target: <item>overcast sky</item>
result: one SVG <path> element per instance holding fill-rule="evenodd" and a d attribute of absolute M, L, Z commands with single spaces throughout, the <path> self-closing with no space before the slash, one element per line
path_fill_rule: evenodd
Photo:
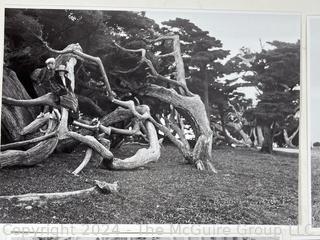
<path fill-rule="evenodd" d="M 310 59 L 309 57 L 310 63 L 310 106 L 311 128 L 310 130 L 312 143 L 316 141 L 320 141 L 320 113 L 319 109 L 320 99 L 320 17 L 310 19 L 309 33 L 308 38 L 309 36 L 309 43 L 310 43 L 309 47 Z"/>
<path fill-rule="evenodd" d="M 260 38 L 263 42 L 277 40 L 291 42 L 296 42 L 300 37 L 300 16 L 295 15 L 256 13 L 238 13 L 234 12 L 228 13 L 221 12 L 197 11 L 190 12 L 174 11 L 147 11 L 146 15 L 154 20 L 158 23 L 171 19 L 175 19 L 176 17 L 189 19 L 203 30 L 209 31 L 210 35 L 215 37 L 221 40 L 224 48 L 232 51 L 231 54 L 236 54 L 241 47 L 245 46 L 257 51 L 261 50 L 259 40 Z"/>

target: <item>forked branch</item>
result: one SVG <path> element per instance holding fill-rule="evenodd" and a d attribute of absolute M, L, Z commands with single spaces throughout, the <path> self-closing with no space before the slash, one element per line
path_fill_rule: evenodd
<path fill-rule="evenodd" d="M 140 53 L 141 55 L 141 59 L 138 63 L 138 64 L 135 68 L 127 70 L 126 72 L 128 73 L 138 69 L 142 64 L 143 63 L 147 64 L 147 65 L 151 71 L 152 76 L 151 74 L 149 77 L 151 77 L 157 80 L 168 83 L 175 86 L 180 87 L 184 90 L 187 96 L 193 96 L 193 93 L 190 92 L 185 83 L 178 81 L 173 80 L 169 78 L 167 78 L 157 72 L 151 61 L 146 57 L 146 50 L 144 49 L 128 49 L 121 46 L 116 43 L 114 44 L 120 49 L 126 52 L 135 53 Z"/>

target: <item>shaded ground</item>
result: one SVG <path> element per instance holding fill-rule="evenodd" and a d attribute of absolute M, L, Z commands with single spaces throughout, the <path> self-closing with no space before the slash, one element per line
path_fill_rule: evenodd
<path fill-rule="evenodd" d="M 311 152 L 311 156 L 312 182 L 312 206 L 313 226 L 316 227 L 320 227 L 320 148 L 313 148 Z"/>
<path fill-rule="evenodd" d="M 22 194 L 32 192 L 49 192 L 75 190 L 92 187 L 92 183 L 86 179 L 95 179 L 108 182 L 118 181 L 121 189 L 120 194 L 94 195 L 84 198 L 75 198 L 66 202 L 51 202 L 42 206 L 34 206 L 30 211 L 22 207 L 14 206 L 7 201 L 0 201 L 0 223 L 120 223 L 125 224 L 132 223 L 169 223 L 246 224 L 297 224 L 298 206 L 298 158 L 293 156 L 260 154 L 255 150 L 222 148 L 212 150 L 218 174 L 213 174 L 206 172 L 201 172 L 189 165 L 184 164 L 182 158 L 177 149 L 171 146 L 167 146 L 162 148 L 162 154 L 159 162 L 150 164 L 145 168 L 132 171 L 109 171 L 97 168 L 97 163 L 91 162 L 83 171 L 80 178 L 70 174 L 79 164 L 82 160 L 84 153 L 62 154 L 53 155 L 41 165 L 33 168 L 11 169 L 0 169 L 0 195 Z M 128 145 L 123 147 L 116 155 L 124 157 L 134 153 L 136 146 Z"/>

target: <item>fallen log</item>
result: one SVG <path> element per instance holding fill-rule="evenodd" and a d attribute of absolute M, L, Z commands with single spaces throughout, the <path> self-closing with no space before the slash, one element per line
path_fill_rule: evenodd
<path fill-rule="evenodd" d="M 118 190 L 119 188 L 117 182 L 111 184 L 111 183 L 102 182 L 96 180 L 95 182 L 96 186 L 87 189 L 71 191 L 64 192 L 44 193 L 33 193 L 17 195 L 1 196 L 0 195 L 0 200 L 3 200 L 16 201 L 18 205 L 23 205 L 30 204 L 41 205 L 45 203 L 49 200 L 57 200 L 66 199 L 74 197 L 82 197 L 97 193 L 114 193 L 120 191 Z"/>

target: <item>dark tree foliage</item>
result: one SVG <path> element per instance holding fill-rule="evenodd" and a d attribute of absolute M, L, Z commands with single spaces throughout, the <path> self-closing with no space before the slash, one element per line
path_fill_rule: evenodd
<path fill-rule="evenodd" d="M 251 68 L 253 75 L 246 77 L 246 80 L 251 82 L 258 88 L 261 93 L 258 97 L 258 103 L 253 112 L 258 124 L 263 127 L 265 137 L 265 141 L 261 150 L 264 152 L 271 152 L 272 150 L 273 137 L 276 132 L 284 128 L 299 109 L 299 90 L 298 88 L 300 80 L 300 42 L 294 43 L 288 43 L 276 41 L 269 42 L 273 49 L 263 50 L 257 54 Z"/>
<path fill-rule="evenodd" d="M 161 30 L 165 33 L 172 31 L 176 32 L 179 36 L 181 41 L 181 52 L 182 50 L 185 66 L 186 76 L 190 76 L 188 83 L 192 91 L 201 95 L 207 110 L 208 117 L 210 115 L 209 92 L 209 88 L 213 88 L 217 78 L 222 76 L 225 72 L 223 64 L 221 62 L 230 52 L 222 49 L 222 42 L 214 37 L 210 36 L 208 31 L 203 30 L 187 19 L 176 18 L 175 20 L 170 20 L 162 23 L 166 26 Z"/>
<path fill-rule="evenodd" d="M 47 49 L 43 47 L 39 37 L 46 41 L 51 46 L 56 49 L 63 49 L 67 44 L 74 43 L 79 43 L 85 52 L 91 55 L 98 56 L 102 59 L 105 67 L 110 71 L 111 77 L 111 84 L 119 84 L 119 78 L 111 73 L 115 70 L 121 69 L 122 66 L 128 67 L 133 66 L 137 63 L 137 56 L 128 57 L 128 54 L 120 53 L 114 44 L 115 41 L 129 48 L 134 48 L 145 47 L 145 38 L 154 38 L 154 32 L 158 27 L 153 20 L 146 18 L 142 12 L 112 11 L 64 10 L 44 9 L 6 9 L 5 47 L 5 61 L 8 66 L 15 71 L 31 95 L 36 96 L 30 82 L 30 73 L 37 67 L 43 67 L 45 59 L 51 56 Z M 86 64 L 86 68 L 90 74 L 86 76 L 80 72 L 80 80 L 88 81 L 91 78 L 99 82 L 99 76 L 95 75 L 95 69 Z M 105 101 L 97 96 L 95 100 L 103 104 Z M 139 78 L 144 77 L 138 74 Z"/>

